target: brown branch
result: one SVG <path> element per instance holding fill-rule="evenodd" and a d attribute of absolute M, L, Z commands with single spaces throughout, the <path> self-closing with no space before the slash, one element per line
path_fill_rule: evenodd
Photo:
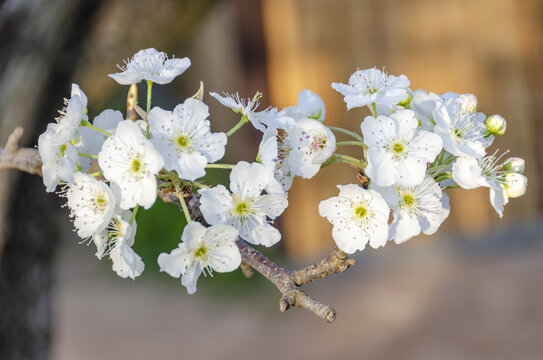
<path fill-rule="evenodd" d="M 322 279 L 332 274 L 344 272 L 354 264 L 354 260 L 349 258 L 345 252 L 335 248 L 329 256 L 314 264 L 298 270 L 290 271 L 276 264 L 244 241 L 239 238 L 236 242 L 242 256 L 241 270 L 246 277 L 252 276 L 255 270 L 261 274 L 276 286 L 282 295 L 279 301 L 279 309 L 283 312 L 292 307 L 304 308 L 328 322 L 335 321 L 336 313 L 333 308 L 314 299 L 298 288 L 299 286 Z M 0 169 L 16 169 L 41 176 L 42 161 L 37 150 L 29 148 L 18 148 L 17 144 L 24 130 L 18 127 L 10 136 L 4 149 L 0 149 Z M 182 194 L 186 201 L 191 218 L 205 225 L 207 224 L 200 210 L 199 198 L 194 194 L 189 186 L 182 186 Z M 181 206 L 175 190 L 168 188 L 160 188 L 157 195 L 165 202 L 171 202 Z"/>
<path fill-rule="evenodd" d="M 14 169 L 33 174 L 42 175 L 41 166 L 42 168 L 42 161 L 37 149 L 29 148 L 19 148 L 18 143 L 23 133 L 23 127 L 17 127 L 10 135 L 6 143 L 5 148 L 0 148 L 0 169 Z"/>
<path fill-rule="evenodd" d="M 295 271 L 290 271 L 290 276 L 294 284 L 299 286 L 322 279 L 332 274 L 346 271 L 350 266 L 354 265 L 355 261 L 354 259 L 349 259 L 348 254 L 335 247 L 329 256 L 321 260 L 317 263 Z"/>
<path fill-rule="evenodd" d="M 242 256 L 241 270 L 246 277 L 252 277 L 254 269 L 276 286 L 282 295 L 279 301 L 279 308 L 282 313 L 294 306 L 308 310 L 328 322 L 333 322 L 337 316 L 333 308 L 314 299 L 297 287 L 307 283 L 322 279 L 332 274 L 343 272 L 354 264 L 354 260 L 348 258 L 348 254 L 336 248 L 330 255 L 317 263 L 295 271 L 290 272 L 272 261 L 241 239 L 237 239 L 236 243 Z M 189 194 L 187 204 L 193 220 L 206 224 L 199 207 L 200 205 L 198 197 L 194 194 Z M 179 200 L 169 194 L 167 197 L 169 201 L 179 204 Z"/>

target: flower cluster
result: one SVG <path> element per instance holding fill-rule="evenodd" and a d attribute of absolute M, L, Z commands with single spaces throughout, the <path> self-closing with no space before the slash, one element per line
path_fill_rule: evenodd
<path fill-rule="evenodd" d="M 509 198 L 521 196 L 526 192 L 527 178 L 523 175 L 524 160 L 512 157 L 500 163 L 501 156 L 487 155 L 487 150 L 496 135 L 504 135 L 506 127 L 505 119 L 499 115 L 486 116 L 477 110 L 477 98 L 471 94 L 458 94 L 450 92 L 439 95 L 421 90 L 413 91 L 407 87 L 411 84 L 404 75 L 396 77 L 375 69 L 356 71 L 350 78 L 348 84 L 332 83 L 332 87 L 344 95 L 348 110 L 357 107 L 368 106 L 372 114 L 362 121 L 361 130 L 366 151 L 365 162 L 361 169 L 369 179 L 369 188 L 353 185 L 340 186 L 339 196 L 321 202 L 319 209 L 321 216 L 326 217 L 333 225 L 333 237 L 339 248 L 348 253 L 363 249 L 368 242 L 374 248 L 385 244 L 384 238 L 401 243 L 421 233 L 434 234 L 449 214 L 449 198 L 443 191 L 457 187 L 471 189 L 482 186 L 490 188 L 490 202 L 500 217 Z M 388 225 L 390 210 L 393 217 L 392 222 Z"/>
<path fill-rule="evenodd" d="M 357 169 L 359 178 L 368 179 L 362 184 L 338 185 L 340 195 L 320 202 L 319 213 L 333 224 L 332 236 L 339 248 L 348 253 L 364 249 L 367 243 L 374 248 L 384 246 L 389 239 L 401 243 L 421 233 L 434 234 L 449 214 L 449 199 L 444 191 L 457 187 L 470 189 L 481 186 L 490 188 L 490 201 L 500 216 L 509 198 L 523 196 L 527 184 L 523 159 L 486 154 L 494 136 L 505 133 L 506 122 L 499 114 L 488 117 L 476 111 L 477 101 L 474 95 L 449 93 L 439 95 L 409 89 L 410 81 L 403 75 L 396 77 L 376 69 L 358 70 L 350 77 L 348 84 L 333 83 L 332 87 L 344 95 L 348 109 L 367 106 L 371 112 L 360 124 L 362 135 L 324 124 L 326 112 L 322 98 L 308 89 L 300 91 L 297 105 L 279 109 L 273 106 L 258 111 L 261 92 L 244 100 L 237 94 L 210 92 L 211 96 L 240 116 L 239 121 L 228 133 L 212 132 L 208 107 L 198 94 L 169 110 L 151 106 L 151 85 L 169 83 L 190 66 L 190 59 L 170 59 L 154 48 L 137 52 L 121 72 L 109 75 L 121 85 L 130 85 L 146 79 L 148 90 L 147 111 L 140 110 L 140 120 L 125 119 L 120 111 L 106 109 L 90 122 L 87 112 L 87 97 L 76 84 L 72 86 L 71 96 L 55 122 L 39 137 L 38 147 L 43 163 L 43 181 L 49 193 L 60 185 L 78 235 L 96 245 L 98 258 L 110 257 L 114 271 L 120 276 L 134 279 L 144 271 L 144 264 L 133 248 L 137 227 L 135 219 L 139 208 L 148 209 L 154 204 L 159 193 L 175 194 L 187 220 L 178 247 L 158 257 L 159 269 L 180 280 L 190 294 L 194 293 L 199 275 L 232 271 L 241 265 L 239 241 L 269 247 L 280 241 L 282 235 L 273 223 L 288 207 L 288 192 L 296 176 L 309 180 L 323 167 L 336 163 L 345 163 Z M 235 164 L 219 164 L 230 136 L 248 122 L 263 134 L 253 162 L 240 161 Z M 229 185 L 207 186 L 202 179 L 210 167 L 230 171 Z M 192 220 L 185 198 L 199 196 L 202 219 Z M 337 152 L 344 145 L 355 145 L 364 152 L 360 160 Z M 334 132 L 350 136 L 352 141 L 337 142 Z"/>

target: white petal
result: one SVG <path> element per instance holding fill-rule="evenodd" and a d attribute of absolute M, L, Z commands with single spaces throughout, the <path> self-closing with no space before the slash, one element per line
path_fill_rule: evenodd
<path fill-rule="evenodd" d="M 198 191 L 201 196 L 200 201 L 201 204 L 200 209 L 206 221 L 211 225 L 222 224 L 229 216 L 229 212 L 233 206 L 233 202 L 232 197 L 226 188 L 222 185 L 219 185 L 213 188 L 201 189 Z"/>
<path fill-rule="evenodd" d="M 161 271 L 168 273 L 171 277 L 179 278 L 185 271 L 190 261 L 190 254 L 185 247 L 182 248 L 176 248 L 169 254 L 165 253 L 161 253 L 158 258 L 158 264 Z"/>
<path fill-rule="evenodd" d="M 394 240 L 396 244 L 402 243 L 419 234 L 421 230 L 419 222 L 415 215 L 409 213 L 401 210 L 395 213 L 393 222 L 391 223 L 389 231 L 389 239 Z"/>
<path fill-rule="evenodd" d="M 197 288 L 196 287 L 197 281 L 199 277 L 203 270 L 201 265 L 199 262 L 195 262 L 192 266 L 187 268 L 185 272 L 181 278 L 182 285 L 186 287 L 189 294 L 194 294 Z"/>
<path fill-rule="evenodd" d="M 252 163 L 250 164 L 244 161 L 239 161 L 232 170 L 230 176 L 230 188 L 232 192 L 244 199 L 258 195 L 264 190 L 268 183 L 268 176 L 265 167 L 258 163 Z"/>
<path fill-rule="evenodd" d="M 256 226 L 251 230 L 250 239 L 244 239 L 249 242 L 256 245 L 263 245 L 269 247 L 280 241 L 281 235 L 279 231 L 268 223 L 264 223 Z"/>

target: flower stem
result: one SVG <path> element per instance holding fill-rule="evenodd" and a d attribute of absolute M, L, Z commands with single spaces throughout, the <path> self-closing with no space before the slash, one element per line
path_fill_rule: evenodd
<path fill-rule="evenodd" d="M 165 182 L 158 184 L 158 188 L 165 188 L 172 187 L 173 185 L 173 183 L 171 182 Z"/>
<path fill-rule="evenodd" d="M 438 182 L 439 182 L 446 179 L 450 179 L 452 176 L 453 175 L 449 172 L 444 172 L 446 173 L 442 173 L 435 176 L 435 181 Z"/>
<path fill-rule="evenodd" d="M 176 176 L 171 172 L 170 172 L 172 180 L 172 182 L 174 186 L 183 211 L 185 217 L 187 221 L 187 223 L 190 223 L 192 219 L 191 219 L 189 211 L 186 203 L 181 191 L 179 178 Z"/>
<path fill-rule="evenodd" d="M 245 114 L 238 123 L 231 129 L 226 133 L 226 136 L 229 137 L 239 129 L 246 123 L 249 121 L 247 116 Z"/>
<path fill-rule="evenodd" d="M 236 165 L 226 164 L 208 164 L 207 163 L 206 168 L 226 169 L 231 169 Z"/>
<path fill-rule="evenodd" d="M 344 141 L 342 142 L 338 142 L 337 141 L 336 146 L 347 146 L 351 145 L 356 146 L 366 147 L 367 146 L 363 143 L 358 141 Z"/>
<path fill-rule="evenodd" d="M 136 205 L 134 208 L 129 221 L 129 224 L 132 224 L 134 221 L 139 208 L 139 205 Z"/>
<path fill-rule="evenodd" d="M 99 172 L 89 173 L 88 175 L 95 177 L 100 176 L 104 173 L 101 171 L 97 171 Z"/>
<path fill-rule="evenodd" d="M 151 80 L 147 80 L 147 98 L 146 109 L 147 115 L 148 115 L 151 109 L 152 89 L 153 82 Z M 147 126 L 146 137 L 149 138 L 150 138 L 150 127 L 148 122 L 147 121 Z"/>
<path fill-rule="evenodd" d="M 374 103 L 372 103 L 373 115 L 375 117 L 379 116 L 378 115 L 377 113 L 376 104 Z"/>
<path fill-rule="evenodd" d="M 364 164 L 359 160 L 349 156 L 345 155 L 338 154 L 334 154 L 325 162 L 321 165 L 321 169 L 332 164 L 336 162 L 343 162 L 357 167 L 361 169 L 365 169 L 365 164 Z"/>
<path fill-rule="evenodd" d="M 85 126 L 95 130 L 107 136 L 111 136 L 112 134 L 95 126 L 91 124 L 87 121 L 86 120 L 82 120 L 81 123 L 82 126 Z"/>
<path fill-rule="evenodd" d="M 99 157 L 97 155 L 93 155 L 82 153 L 78 153 L 79 156 L 91 158 L 96 159 Z"/>
<path fill-rule="evenodd" d="M 355 133 L 345 129 L 337 127 L 328 126 L 329 129 L 333 131 L 339 132 L 350 136 L 354 138 L 359 141 L 359 142 L 364 143 L 364 139 L 359 135 Z"/>
<path fill-rule="evenodd" d="M 444 190 L 454 189 L 456 188 L 460 188 L 460 186 L 455 184 L 456 185 L 451 185 L 444 188 Z"/>

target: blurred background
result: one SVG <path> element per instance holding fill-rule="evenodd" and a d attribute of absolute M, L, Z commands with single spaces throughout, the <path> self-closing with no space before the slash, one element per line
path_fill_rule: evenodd
<path fill-rule="evenodd" d="M 227 359 L 296 357 L 300 359 L 355 358 L 390 359 L 543 359 L 543 295 L 542 190 L 543 144 L 538 138 L 543 125 L 543 2 L 539 0 L 191 0 L 180 1 L 166 0 L 0 0 L 0 144 L 4 144 L 10 132 L 20 124 L 26 131 L 21 145 L 32 147 L 69 94 L 72 81 L 79 84 L 88 97 L 90 118 L 107 108 L 124 109 L 127 89 L 106 76 L 141 48 L 154 47 L 177 57 L 190 57 L 193 66 L 169 85 L 153 87 L 153 104 L 170 109 L 197 91 L 201 79 L 207 91 L 239 92 L 241 97 L 252 97 L 257 90 L 265 93 L 261 104 L 283 107 L 297 104 L 297 92 L 307 88 L 319 94 L 326 105 L 326 123 L 356 131 L 367 110 L 358 108 L 347 112 L 341 95 L 330 88 L 330 82 L 345 82 L 357 68 L 383 67 L 392 75 L 406 74 L 413 88 L 440 93 L 448 91 L 476 94 L 479 110 L 489 115 L 499 113 L 509 121 L 506 135 L 495 140 L 492 147 L 526 159 L 529 188 L 525 196 L 507 203 L 503 220 L 490 207 L 488 189 L 451 190 L 451 214 L 436 236 L 419 236 L 402 245 L 354 254 L 357 264 L 346 273 L 307 287 L 310 294 L 336 308 L 339 318 L 330 326 L 304 310 L 278 311 L 279 292 L 259 275 L 245 280 L 239 271 L 200 279 L 197 295 L 189 296 L 177 280 L 157 272 L 156 256 L 177 246 L 182 229 L 182 215 L 174 205 L 157 203 L 151 210 L 139 213 L 135 250 L 143 256 L 147 270 L 135 281 L 117 278 L 107 260 L 98 262 L 91 247 L 80 245 L 57 195 L 45 193 L 40 178 L 11 171 L 0 172 L 0 359 L 186 358 L 203 359 L 220 356 Z M 278 220 L 283 236 L 281 246 L 266 253 L 280 264 L 294 269 L 321 258 L 332 249 L 331 225 L 318 215 L 318 202 L 337 194 L 335 185 L 356 182 L 354 170 L 338 165 L 326 168 L 311 180 L 296 179 L 289 195 L 289 208 Z M 224 163 L 255 159 L 260 133 L 247 125 L 231 138 Z M 206 94 L 213 131 L 227 131 L 240 119 Z M 209 173 L 209 183 L 225 182 L 227 174 L 218 170 Z M 140 104 L 144 104 L 145 86 L 140 84 Z"/>

